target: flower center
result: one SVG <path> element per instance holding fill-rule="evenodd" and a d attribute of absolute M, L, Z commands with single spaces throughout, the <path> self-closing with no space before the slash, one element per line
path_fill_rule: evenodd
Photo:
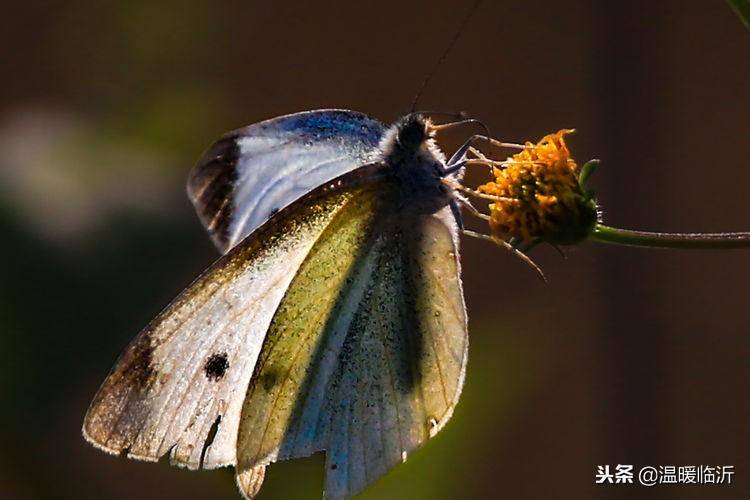
<path fill-rule="evenodd" d="M 570 154 L 564 136 L 574 131 L 568 128 L 546 136 L 535 144 L 527 142 L 522 151 L 510 157 L 500 166 L 492 166 L 494 180 L 478 187 L 478 192 L 497 197 L 489 206 L 490 214 L 489 224 L 493 236 L 506 241 L 512 240 L 524 243 L 529 243 L 541 240 L 552 244 L 567 245 L 576 243 L 587 237 L 597 220 L 596 204 L 590 195 L 585 193 L 579 182 L 580 169 Z"/>

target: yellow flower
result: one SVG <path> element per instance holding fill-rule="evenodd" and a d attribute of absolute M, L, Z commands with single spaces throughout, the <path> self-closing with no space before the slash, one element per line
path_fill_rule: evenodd
<path fill-rule="evenodd" d="M 506 161 L 502 167 L 493 167 L 494 180 L 478 187 L 479 192 L 499 198 L 490 205 L 490 228 L 493 236 L 507 241 L 512 240 L 526 244 L 542 240 L 554 244 L 566 245 L 579 242 L 588 235 L 596 221 L 597 215 L 595 203 L 579 184 L 579 169 L 565 142 L 565 135 L 572 133 L 572 129 L 564 129 L 546 136 L 535 144 L 527 142 L 523 150 Z"/>

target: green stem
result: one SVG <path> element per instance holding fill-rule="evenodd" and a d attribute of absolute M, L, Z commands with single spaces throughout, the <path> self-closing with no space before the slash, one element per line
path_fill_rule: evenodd
<path fill-rule="evenodd" d="M 750 1 L 746 0 L 728 0 L 729 5 L 735 12 L 744 24 L 750 29 Z"/>
<path fill-rule="evenodd" d="M 708 249 L 750 248 L 750 232 L 716 233 L 668 233 L 637 231 L 615 228 L 601 224 L 597 224 L 589 236 L 590 240 L 604 243 L 622 245 L 658 248 Z"/>

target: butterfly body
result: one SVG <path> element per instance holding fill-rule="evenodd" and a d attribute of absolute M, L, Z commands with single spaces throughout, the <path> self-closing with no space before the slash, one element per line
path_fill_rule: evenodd
<path fill-rule="evenodd" d="M 84 435 L 95 445 L 109 452 L 152 461 L 168 454 L 173 463 L 195 469 L 235 465 L 241 491 L 249 497 L 258 492 L 268 463 L 324 451 L 326 455 L 326 498 L 354 496 L 437 433 L 450 418 L 463 384 L 468 345 L 458 252 L 458 221 L 454 194 L 440 181 L 446 174 L 445 160 L 431 137 L 429 121 L 420 115 L 408 115 L 389 127 L 356 112 L 325 110 L 290 115 L 247 127 L 220 140 L 206 154 L 191 175 L 187 189 L 204 224 L 224 255 L 164 310 L 128 347 L 95 397 L 84 423 Z"/>

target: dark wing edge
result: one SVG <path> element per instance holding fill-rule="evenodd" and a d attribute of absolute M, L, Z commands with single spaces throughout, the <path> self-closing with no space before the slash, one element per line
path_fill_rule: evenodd
<path fill-rule="evenodd" d="M 219 250 L 224 253 L 252 231 L 276 210 L 284 208 L 311 188 L 329 181 L 350 170 L 375 159 L 379 142 L 385 129 L 382 123 L 364 114 L 348 110 L 326 109 L 291 114 L 267 120 L 227 133 L 206 151 L 188 176 L 187 193 L 201 221 Z M 269 186 L 276 189 L 274 207 L 260 206 L 258 200 L 235 199 L 241 192 L 244 197 L 264 197 Z M 255 211 L 253 219 L 239 228 L 231 228 L 248 211 Z M 256 139 L 258 144 L 243 153 L 241 142 Z"/>

